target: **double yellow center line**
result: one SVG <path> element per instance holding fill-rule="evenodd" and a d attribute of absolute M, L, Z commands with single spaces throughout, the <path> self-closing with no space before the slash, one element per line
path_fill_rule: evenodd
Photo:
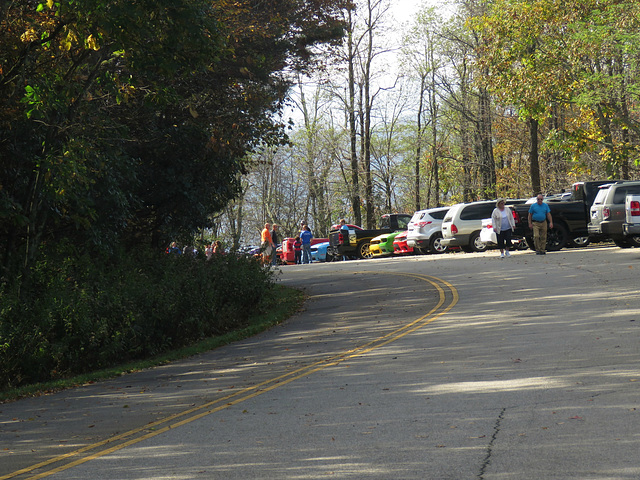
<path fill-rule="evenodd" d="M 439 297 L 437 304 L 426 314 L 408 324 L 358 347 L 238 391 L 229 395 L 156 421 L 143 426 L 36 464 L 30 466 L 0 477 L 0 480 L 6 480 L 19 476 L 33 473 L 41 469 L 46 470 L 29 477 L 28 480 L 37 480 L 66 470 L 122 449 L 243 402 L 340 363 L 361 356 L 398 340 L 426 326 L 451 310 L 459 300 L 458 292 L 453 285 L 439 278 L 417 274 L 401 274 L 385 273 L 385 275 L 393 275 L 413 278 L 424 281 L 435 288 Z M 367 272 L 370 276 L 373 272 Z"/>

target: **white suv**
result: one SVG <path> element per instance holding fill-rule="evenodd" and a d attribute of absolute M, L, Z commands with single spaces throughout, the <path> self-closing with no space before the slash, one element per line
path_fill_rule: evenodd
<path fill-rule="evenodd" d="M 444 217 L 449 210 L 449 206 L 444 208 L 435 208 L 426 210 L 422 210 L 415 212 L 408 226 L 407 244 L 419 253 L 425 254 L 428 253 L 443 253 L 447 251 L 447 247 L 441 244 L 442 238 L 441 227 Z"/>
<path fill-rule="evenodd" d="M 451 207 L 442 224 L 442 245 L 449 247 L 460 247 L 466 251 L 484 252 L 488 246 L 480 240 L 480 233 L 482 229 L 482 220 L 491 217 L 492 213 L 496 206 L 495 201 L 482 201 L 464 204 L 458 204 Z M 524 203 L 524 200 L 507 200 L 505 204 L 510 205 Z"/>

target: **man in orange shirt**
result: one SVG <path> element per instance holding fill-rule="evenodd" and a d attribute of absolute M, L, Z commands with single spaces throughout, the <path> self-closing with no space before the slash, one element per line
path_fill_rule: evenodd
<path fill-rule="evenodd" d="M 261 234 L 261 244 L 262 258 L 263 264 L 268 265 L 266 264 L 270 263 L 272 254 L 275 247 L 273 243 L 270 231 L 271 225 L 267 222 Z"/>

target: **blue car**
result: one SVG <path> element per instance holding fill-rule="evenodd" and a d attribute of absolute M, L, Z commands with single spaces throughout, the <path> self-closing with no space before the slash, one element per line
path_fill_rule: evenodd
<path fill-rule="evenodd" d="M 329 246 L 329 242 L 321 243 L 311 246 L 311 257 L 313 262 L 324 262 L 331 261 L 332 257 L 327 255 L 327 251 Z"/>

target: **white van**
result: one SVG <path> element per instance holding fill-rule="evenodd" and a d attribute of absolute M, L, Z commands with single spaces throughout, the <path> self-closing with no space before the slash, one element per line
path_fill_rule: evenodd
<path fill-rule="evenodd" d="M 461 247 L 464 251 L 471 252 L 482 252 L 487 249 L 487 245 L 480 238 L 480 233 L 482 229 L 482 220 L 490 218 L 493 211 L 496 207 L 496 201 L 483 201 L 464 204 L 463 203 L 452 206 L 443 221 L 441 229 L 443 238 L 441 243 L 448 247 Z M 524 203 L 524 200 L 506 200 L 507 206 Z"/>

